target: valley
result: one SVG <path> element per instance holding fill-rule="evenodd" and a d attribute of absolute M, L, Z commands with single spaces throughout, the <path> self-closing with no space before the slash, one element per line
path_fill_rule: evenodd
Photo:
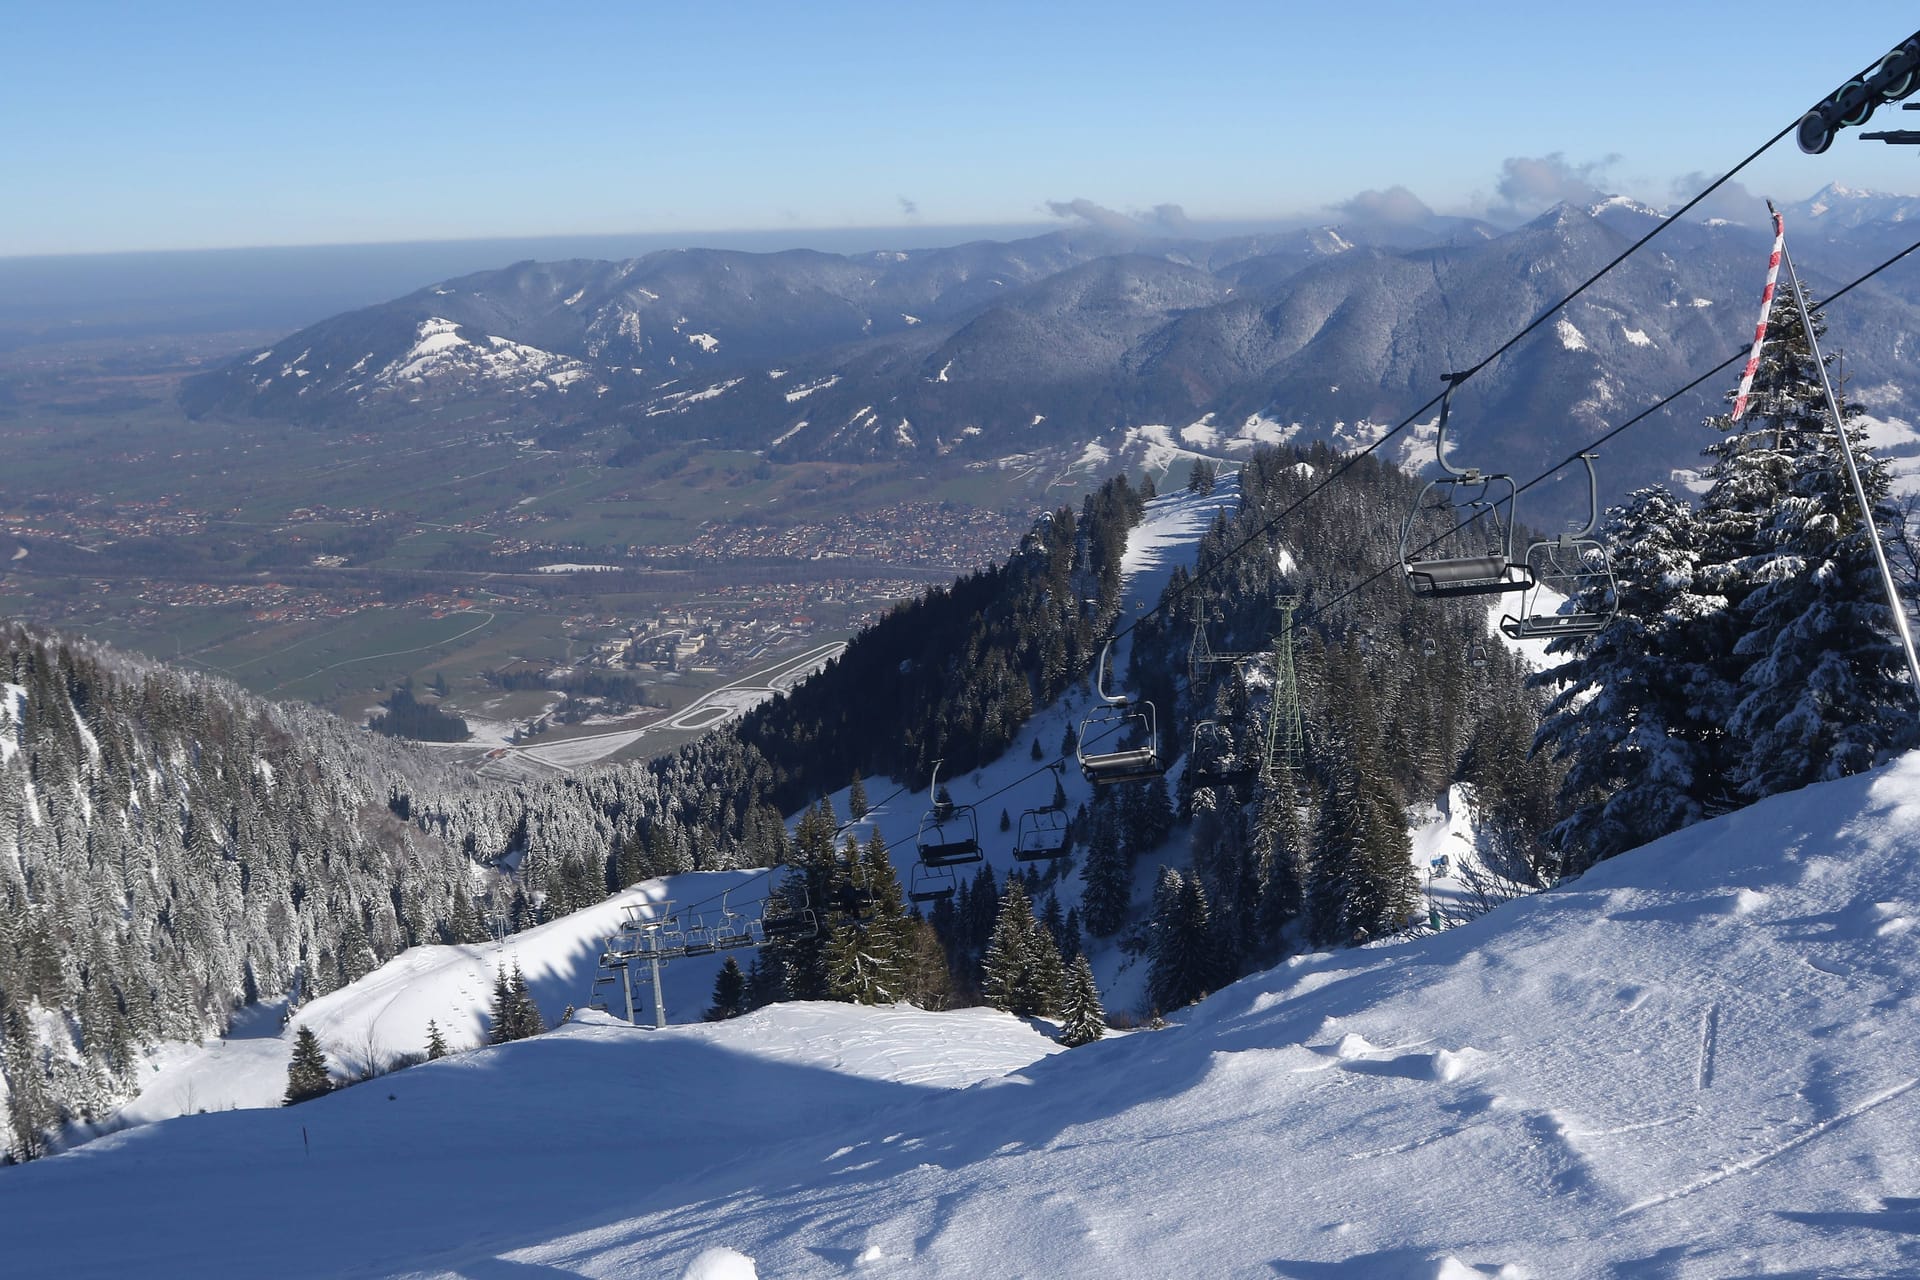
<path fill-rule="evenodd" d="M 264 695 L 310 700 L 358 720 L 397 683 L 446 684 L 435 703 L 480 725 L 473 742 L 490 751 L 525 733 L 549 745 L 581 738 L 619 751 L 664 749 L 686 739 L 667 722 L 757 665 L 846 638 L 898 601 L 1004 555 L 1045 493 L 1045 482 L 904 462 L 781 465 L 695 441 L 611 467 L 580 439 L 562 451 L 539 444 L 540 424 L 449 414 L 388 433 L 338 432 L 252 421 L 192 421 L 174 403 L 180 383 L 240 335 L 219 334 L 129 348 L 92 341 L 0 353 L 0 448 L 14 462 L 0 478 L 0 610 L 229 677 Z M 491 673 L 611 670 L 648 688 L 647 705 L 609 718 L 577 699 L 570 715 L 596 724 L 555 724 L 562 694 L 500 688 Z M 584 745 L 550 757 L 587 761 Z"/>

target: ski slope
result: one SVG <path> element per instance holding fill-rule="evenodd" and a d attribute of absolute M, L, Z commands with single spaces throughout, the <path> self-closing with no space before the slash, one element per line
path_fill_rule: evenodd
<path fill-rule="evenodd" d="M 1003 1015 L 804 1005 L 775 1007 L 736 1022 L 648 1032 L 597 1016 L 542 1037 L 411 1069 L 294 1109 L 194 1116 L 132 1130 L 3 1175 L 11 1275 L 680 1277 L 692 1273 L 793 1277 L 1232 1276 L 1291 1278 L 1902 1276 L 1920 1273 L 1920 952 L 1920 753 L 1873 773 L 1784 795 L 1614 859 L 1577 880 L 1433 937 L 1298 959 L 1246 979 L 1180 1015 L 1174 1026 L 1057 1054 L 1026 1024 Z"/>

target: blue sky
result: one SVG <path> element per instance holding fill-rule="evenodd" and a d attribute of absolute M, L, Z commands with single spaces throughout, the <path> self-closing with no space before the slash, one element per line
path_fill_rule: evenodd
<path fill-rule="evenodd" d="M 1828 11 L 1772 0 L 1741 4 L 1617 0 L 1604 6 L 1489 0 L 1460 4 L 1192 0 L 1188 3 L 677 3 L 631 0 L 549 7 L 484 3 L 112 4 L 69 1 L 12 5 L 0 59 L 1 255 L 642 231 L 931 226 L 1048 221 L 1050 203 L 1082 199 L 1129 212 L 1175 203 L 1196 219 L 1246 219 L 1323 211 L 1361 191 L 1402 185 L 1441 211 L 1477 210 L 1500 201 L 1506 160 L 1555 156 L 1598 186 L 1665 203 L 1688 174 L 1719 172 L 1915 28 L 1912 4 L 1864 0 Z M 1792 200 L 1826 183 L 1920 191 L 1920 151 L 1846 139 L 1822 157 L 1803 157 L 1788 141 L 1748 173 L 1751 189 Z M 1532 165 L 1504 193 L 1525 203 L 1550 196 L 1558 169 Z M 1917 122 L 1883 110 L 1880 127 Z"/>

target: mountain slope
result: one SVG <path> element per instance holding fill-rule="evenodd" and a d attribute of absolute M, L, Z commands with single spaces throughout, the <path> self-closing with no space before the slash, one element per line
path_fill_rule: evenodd
<path fill-rule="evenodd" d="M 662 1035 L 592 1020 L 541 1039 L 462 1056 L 291 1110 L 196 1117 L 141 1129 L 7 1174 L 15 1261 L 31 1274 L 116 1275 L 137 1255 L 146 1274 L 469 1275 L 532 1267 L 576 1276 L 676 1275 L 712 1246 L 739 1249 L 769 1275 L 1269 1275 L 1294 1276 L 1908 1275 L 1919 1260 L 1911 1197 L 1920 1177 L 1910 1138 L 1920 1097 L 1920 960 L 1907 942 L 1920 911 L 1920 755 L 1870 774 L 1777 797 L 1606 863 L 1581 879 L 1435 938 L 1300 959 L 1220 992 L 1165 1031 L 1100 1042 L 956 1092 L 901 1082 L 913 1067 L 867 1074 L 889 1054 L 910 1065 L 953 1050 L 946 1029 L 964 1024 L 980 1071 L 1019 1051 L 1010 1018 L 797 1006 Z M 853 1073 L 834 1065 L 845 1036 L 892 1041 Z M 288 1242 L 286 1204 L 327 1228 Z M 219 1204 L 219 1237 L 185 1205 Z"/>

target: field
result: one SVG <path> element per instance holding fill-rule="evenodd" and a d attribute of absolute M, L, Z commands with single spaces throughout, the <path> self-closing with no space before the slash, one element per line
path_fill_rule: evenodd
<path fill-rule="evenodd" d="M 174 400 L 184 378 L 272 335 L 238 332 L 189 335 L 141 344 L 103 340 L 29 344 L 0 353 L 0 617 L 26 618 L 232 679 L 265 696 L 313 701 L 358 722 L 397 684 L 444 691 L 443 709 L 469 719 L 475 739 L 460 751 L 489 768 L 551 772 L 602 757 L 646 755 L 687 741 L 767 694 L 787 664 L 843 640 L 895 600 L 1006 554 L 1032 513 L 1051 500 L 1041 471 L 932 469 L 921 463 L 772 463 L 755 453 L 684 442 L 607 463 L 628 437 L 619 426 L 595 426 L 556 451 L 539 443 L 551 422 L 502 416 L 497 406 L 460 406 L 369 432 L 349 423 L 321 430 L 267 421 L 192 421 Z M 566 724 L 552 717 L 563 697 L 547 689 L 502 689 L 494 672 L 613 669 L 644 682 L 647 705 Z M 539 573 L 547 564 L 618 564 L 620 573 Z M 973 546 L 926 521 L 951 507 L 953 528 L 976 536 Z M 623 645 L 650 647 L 648 662 L 614 662 Z M 676 660 L 651 651 L 692 640 L 699 652 Z M 1007 531 L 979 543 L 980 529 Z"/>

